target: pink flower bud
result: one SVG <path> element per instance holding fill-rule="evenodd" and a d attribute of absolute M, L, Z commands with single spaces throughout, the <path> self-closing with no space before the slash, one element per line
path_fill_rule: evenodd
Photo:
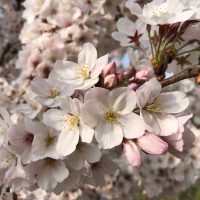
<path fill-rule="evenodd" d="M 112 63 L 107 64 L 104 68 L 102 72 L 102 76 L 104 77 L 111 74 L 115 74 L 116 72 L 116 65 L 115 61 L 110 62 Z"/>
<path fill-rule="evenodd" d="M 148 133 L 143 136 L 139 138 L 137 138 L 137 144 L 146 152 L 150 154 L 156 155 L 160 155 L 165 154 L 168 150 L 168 144 L 161 139 L 161 138 L 154 134 L 153 134 Z"/>
<path fill-rule="evenodd" d="M 136 79 L 145 80 L 146 80 L 149 72 L 147 69 L 145 69 L 138 71 L 136 74 Z"/>
<path fill-rule="evenodd" d="M 136 167 L 140 167 L 142 163 L 140 152 L 138 148 L 135 143 L 130 140 L 127 140 L 123 142 L 123 152 L 127 159 L 130 164 L 131 165 Z"/>
<path fill-rule="evenodd" d="M 115 74 L 109 74 L 111 75 L 107 75 L 104 79 L 104 86 L 107 88 L 111 88 L 117 85 L 117 78 Z"/>

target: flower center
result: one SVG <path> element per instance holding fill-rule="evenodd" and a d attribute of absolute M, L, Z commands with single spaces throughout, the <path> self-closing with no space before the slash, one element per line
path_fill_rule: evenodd
<path fill-rule="evenodd" d="M 76 71 L 80 77 L 84 80 L 86 80 L 90 78 L 89 74 L 88 73 L 88 68 L 86 64 L 86 63 L 79 65 L 76 70 Z"/>
<path fill-rule="evenodd" d="M 167 5 L 167 3 L 166 3 L 162 4 L 162 5 L 158 7 L 153 10 L 153 15 L 159 17 L 160 17 L 168 12 Z"/>
<path fill-rule="evenodd" d="M 46 147 L 48 147 L 54 143 L 55 137 L 56 136 L 52 136 L 48 134 L 46 138 L 45 137 L 45 141 Z"/>
<path fill-rule="evenodd" d="M 68 118 L 67 117 L 66 122 L 70 128 L 74 128 L 78 126 L 80 122 L 80 119 L 76 116 L 72 116 Z"/>
<path fill-rule="evenodd" d="M 16 162 L 16 157 L 13 153 L 10 153 L 6 154 L 3 158 L 3 164 L 5 167 L 9 167 L 10 166 L 15 162 Z"/>
<path fill-rule="evenodd" d="M 51 89 L 49 92 L 49 96 L 47 97 L 51 98 L 54 98 L 60 95 L 60 92 L 56 89 Z"/>
<path fill-rule="evenodd" d="M 154 102 L 146 106 L 146 110 L 152 112 L 161 112 L 161 110 L 160 103 L 157 101 Z"/>
<path fill-rule="evenodd" d="M 118 114 L 112 110 L 108 110 L 110 111 L 106 112 L 105 116 L 105 120 L 108 122 L 113 123 L 117 123 Z"/>
<path fill-rule="evenodd" d="M 6 134 L 5 131 L 1 126 L 0 128 L 0 136 L 2 136 Z"/>

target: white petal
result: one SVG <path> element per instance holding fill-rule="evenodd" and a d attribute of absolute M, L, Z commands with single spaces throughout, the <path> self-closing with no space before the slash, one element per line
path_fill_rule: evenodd
<path fill-rule="evenodd" d="M 120 32 L 124 33 L 128 36 L 134 36 L 136 31 L 136 29 L 135 25 L 132 21 L 127 18 L 120 18 L 117 22 L 117 27 L 119 31 Z"/>
<path fill-rule="evenodd" d="M 89 127 L 83 123 L 80 123 L 80 128 L 79 126 L 80 130 L 80 134 L 82 142 L 90 143 L 92 141 L 94 134 L 94 129 L 93 129 Z"/>
<path fill-rule="evenodd" d="M 152 79 L 147 82 L 138 88 L 136 92 L 137 96 L 137 103 L 140 108 L 141 108 L 145 107 L 147 103 L 151 103 L 160 95 L 161 91 L 161 85 L 159 81 L 158 82 L 156 78 Z"/>
<path fill-rule="evenodd" d="M 162 110 L 166 113 L 170 113 L 174 114 L 182 112 L 189 106 L 189 100 L 186 95 L 187 94 L 177 91 L 173 92 L 170 92 L 162 93 L 159 98 L 160 105 Z"/>
<path fill-rule="evenodd" d="M 79 150 L 81 150 L 85 158 L 88 163 L 94 163 L 99 161 L 101 157 L 101 153 L 99 149 L 96 145 L 92 144 L 82 144 L 80 148 L 82 148 Z"/>
<path fill-rule="evenodd" d="M 104 121 L 104 116 L 107 110 L 107 108 L 101 103 L 95 100 L 92 100 L 85 102 L 82 108 L 82 119 L 85 124 L 92 128 L 96 127 L 103 119 Z"/>
<path fill-rule="evenodd" d="M 70 168 L 71 168 L 75 170 L 79 170 L 83 168 L 85 164 L 85 160 L 84 156 L 80 150 L 79 147 L 78 147 L 76 151 L 69 155 L 68 160 L 68 164 L 69 162 Z"/>
<path fill-rule="evenodd" d="M 31 81 L 30 87 L 32 91 L 40 96 L 47 97 L 49 93 L 50 88 L 51 88 L 49 84 L 47 79 L 44 79 L 39 77 L 35 77 L 32 82 Z"/>
<path fill-rule="evenodd" d="M 88 64 L 86 65 L 90 68 L 94 66 L 96 62 L 97 58 L 97 53 L 96 49 L 93 44 L 89 43 L 85 43 L 83 46 L 81 51 L 78 56 L 78 63 L 81 64 L 85 64 L 83 63 Z"/>
<path fill-rule="evenodd" d="M 121 115 L 125 115 L 131 113 L 135 107 L 136 105 L 136 96 L 135 92 L 129 89 L 124 87 L 120 87 L 120 88 L 115 89 L 109 93 L 108 100 L 110 105 L 113 109 L 115 111 Z"/>
<path fill-rule="evenodd" d="M 144 119 L 145 123 L 146 123 L 149 125 L 150 129 L 149 131 L 152 133 L 159 134 L 157 135 L 163 136 L 167 136 L 177 132 L 178 130 L 178 123 L 177 119 L 173 116 L 169 114 L 155 113 L 150 113 L 146 111 L 143 110 L 142 113 L 142 115 Z"/>
<path fill-rule="evenodd" d="M 50 191 L 54 189 L 56 187 L 57 183 L 57 182 L 52 175 L 52 171 L 50 167 L 44 166 L 43 166 L 39 169 L 38 173 L 37 180 L 39 186 L 46 191 Z"/>
<path fill-rule="evenodd" d="M 107 65 L 108 61 L 108 54 L 103 56 L 99 58 L 97 59 L 99 60 L 97 60 L 95 65 L 94 68 L 91 69 L 91 77 L 94 78 L 98 77 L 102 71 L 105 66 Z"/>
<path fill-rule="evenodd" d="M 57 148 L 56 148 L 59 154 L 63 156 L 66 156 L 70 154 L 75 151 L 77 145 L 79 140 L 79 131 L 77 127 L 75 130 L 66 132 L 65 131 L 61 132 L 61 133 L 58 139 Z"/>
<path fill-rule="evenodd" d="M 67 123 L 65 121 L 68 116 L 64 111 L 57 109 L 51 109 L 49 110 L 43 114 L 43 123 L 48 126 L 57 129 L 55 130 L 61 131 L 68 128 Z"/>
<path fill-rule="evenodd" d="M 92 88 L 88 91 L 86 93 L 84 97 L 84 101 L 93 100 L 91 99 L 97 100 L 104 104 L 105 104 L 106 108 L 108 105 L 108 98 L 109 90 L 103 88 L 97 87 L 93 87 L 95 88 Z"/>
<path fill-rule="evenodd" d="M 68 177 L 69 173 L 69 172 L 65 165 L 63 161 L 59 160 L 55 161 L 52 167 L 52 173 L 53 173 L 52 175 L 54 176 L 55 180 L 59 181 L 57 182 L 61 182 L 63 181 Z"/>
<path fill-rule="evenodd" d="M 122 142 L 123 136 L 122 129 L 118 126 L 114 124 L 110 123 L 101 123 L 95 130 L 95 135 L 97 142 L 101 145 L 103 149 L 110 149 L 121 144 Z"/>
<path fill-rule="evenodd" d="M 120 117 L 119 122 L 121 126 L 123 133 L 124 137 L 128 139 L 138 138 L 139 137 L 143 135 L 145 130 L 145 125 L 143 120 L 142 117 L 134 113 L 130 113 L 130 114 Z"/>
<path fill-rule="evenodd" d="M 57 60 L 54 66 L 54 70 L 52 71 L 52 75 L 54 72 L 55 76 L 57 81 L 69 83 L 76 85 L 78 85 L 82 84 L 82 79 L 81 81 L 80 77 L 76 71 L 75 71 L 77 64 L 69 61 L 63 61 L 59 60 L 58 62 Z"/>

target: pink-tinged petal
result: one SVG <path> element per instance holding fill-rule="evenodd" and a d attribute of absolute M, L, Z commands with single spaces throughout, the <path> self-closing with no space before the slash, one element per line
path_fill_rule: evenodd
<path fill-rule="evenodd" d="M 166 113 L 170 113 L 174 114 L 182 112 L 189 106 L 189 99 L 188 99 L 186 94 L 178 91 L 174 91 L 176 92 L 170 92 L 162 93 L 159 97 L 159 102 L 162 110 Z"/>
<path fill-rule="evenodd" d="M 120 88 L 115 89 L 110 92 L 108 98 L 109 105 L 113 108 L 113 110 L 120 114 L 121 115 L 126 115 L 132 112 L 133 110 L 136 106 L 136 96 L 135 92 L 131 90 L 128 88 L 124 87 L 120 87 Z"/>
<path fill-rule="evenodd" d="M 119 122 L 121 126 L 123 133 L 124 137 L 128 139 L 138 138 L 139 137 L 143 135 L 145 131 L 145 124 L 141 116 L 138 115 L 134 113 L 130 113 L 130 114 L 120 117 Z"/>
<path fill-rule="evenodd" d="M 80 135 L 82 142 L 90 143 L 92 141 L 94 134 L 94 129 L 91 128 L 83 123 L 80 123 L 80 128 L 79 126 L 80 130 Z"/>
<path fill-rule="evenodd" d="M 66 131 L 62 131 L 58 139 L 57 146 L 56 148 L 58 153 L 63 156 L 66 156 L 70 154 L 75 151 L 77 145 L 79 141 L 79 131 L 77 127 L 76 129 L 72 131 L 73 130 L 69 131 L 71 130 Z"/>
<path fill-rule="evenodd" d="M 94 67 L 95 64 L 97 59 L 97 53 L 96 49 L 93 44 L 89 43 L 85 43 L 83 46 L 81 51 L 78 56 L 78 63 L 83 64 L 87 64 L 87 67 L 91 67 L 90 68 Z"/>
<path fill-rule="evenodd" d="M 151 103 L 160 95 L 161 91 L 161 85 L 159 81 L 156 81 L 158 80 L 154 78 L 145 83 L 140 87 L 136 90 L 137 98 L 137 105 L 141 108 L 145 107 L 148 103 Z"/>
<path fill-rule="evenodd" d="M 110 149 L 121 144 L 122 143 L 123 135 L 121 127 L 118 126 L 112 123 L 110 123 L 102 122 L 95 130 L 95 136 L 97 141 L 103 149 Z"/>
<path fill-rule="evenodd" d="M 165 154 L 168 150 L 168 144 L 165 142 L 159 137 L 154 134 L 150 134 L 148 133 L 143 136 L 139 138 L 137 138 L 137 143 L 142 149 L 143 150 L 148 153 L 151 154 L 156 155 L 160 155 Z"/>
<path fill-rule="evenodd" d="M 130 165 L 131 165 L 135 167 L 140 167 L 142 163 L 140 151 L 139 150 L 135 143 L 129 140 L 127 140 L 127 141 L 123 143 L 123 152 L 127 159 Z"/>

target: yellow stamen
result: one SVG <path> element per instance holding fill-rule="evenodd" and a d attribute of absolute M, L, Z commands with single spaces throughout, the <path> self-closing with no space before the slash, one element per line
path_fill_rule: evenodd
<path fill-rule="evenodd" d="M 107 122 L 113 123 L 117 123 L 118 114 L 112 110 L 108 110 L 110 111 L 106 112 L 105 119 Z"/>
<path fill-rule="evenodd" d="M 70 128 L 74 128 L 78 126 L 80 122 L 80 119 L 76 116 L 72 116 L 68 118 L 67 117 L 66 122 Z"/>
<path fill-rule="evenodd" d="M 16 160 L 16 156 L 12 153 L 8 153 L 10 154 L 5 155 L 3 158 L 4 165 L 7 167 L 12 165 Z"/>
<path fill-rule="evenodd" d="M 54 136 L 52 136 L 48 134 L 46 138 L 45 137 L 45 141 L 46 147 L 48 147 L 53 144 L 56 137 Z"/>
<path fill-rule="evenodd" d="M 85 64 L 78 65 L 76 71 L 81 77 L 82 79 L 86 80 L 90 78 L 88 71 L 88 69 L 87 64 L 83 63 Z"/>
<path fill-rule="evenodd" d="M 47 97 L 52 98 L 54 98 L 60 95 L 60 92 L 59 91 L 55 89 L 51 89 L 49 92 L 49 96 Z"/>
<path fill-rule="evenodd" d="M 161 112 L 161 110 L 160 103 L 157 101 L 154 102 L 146 106 L 146 110 L 152 112 Z"/>

